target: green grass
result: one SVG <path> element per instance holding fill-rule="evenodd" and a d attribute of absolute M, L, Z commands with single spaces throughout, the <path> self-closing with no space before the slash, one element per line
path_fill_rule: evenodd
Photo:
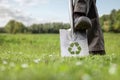
<path fill-rule="evenodd" d="M 90 56 L 82 58 L 61 58 L 60 55 L 60 50 L 59 35 L 57 34 L 41 34 L 37 35 L 29 34 L 18 34 L 14 35 L 8 34 L 0 34 L 0 80 L 120 80 L 119 73 L 120 75 L 120 34 L 109 33 L 105 33 L 105 44 L 107 55 L 103 56 Z"/>

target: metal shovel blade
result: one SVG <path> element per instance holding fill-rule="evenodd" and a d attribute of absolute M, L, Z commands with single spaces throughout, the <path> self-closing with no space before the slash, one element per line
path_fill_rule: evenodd
<path fill-rule="evenodd" d="M 73 22 L 74 24 L 73 17 L 73 0 L 69 0 L 69 4 L 70 10 L 69 8 L 70 12 L 70 20 L 71 28 L 67 30 L 65 29 L 60 29 L 60 40 L 61 54 L 62 57 L 79 57 L 88 56 L 89 54 L 88 44 L 86 31 L 78 32 L 74 32 L 73 28 L 74 26 Z"/>
<path fill-rule="evenodd" d="M 60 29 L 60 40 L 61 52 L 61 56 L 64 57 L 79 57 L 88 56 L 89 54 L 88 45 L 87 41 L 87 37 L 86 32 L 80 32 L 82 33 L 79 32 L 74 34 L 74 36 L 73 38 L 70 30 Z"/>

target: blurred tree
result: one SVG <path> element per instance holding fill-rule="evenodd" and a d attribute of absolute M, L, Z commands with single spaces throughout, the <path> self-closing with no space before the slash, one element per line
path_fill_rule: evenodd
<path fill-rule="evenodd" d="M 59 29 L 67 29 L 71 26 L 67 23 L 66 24 L 64 23 L 47 23 L 43 24 L 34 24 L 29 27 L 28 26 L 29 31 L 31 31 L 33 33 L 59 33 Z"/>
<path fill-rule="evenodd" d="M 3 28 L 5 27 L 0 27 L 0 33 L 6 33 L 5 29 Z"/>
<path fill-rule="evenodd" d="M 23 23 L 15 21 L 16 20 L 11 20 L 6 24 L 5 28 L 6 32 L 14 34 L 17 33 L 24 33 L 26 28 L 25 29 L 25 25 Z"/>
<path fill-rule="evenodd" d="M 120 32 L 120 21 L 118 21 L 112 26 L 114 26 L 113 31 L 116 32 Z"/>
<path fill-rule="evenodd" d="M 117 10 L 113 9 L 109 15 L 104 15 L 100 17 L 100 21 L 103 31 L 108 32 L 110 31 L 115 32 L 120 32 L 120 10 Z"/>

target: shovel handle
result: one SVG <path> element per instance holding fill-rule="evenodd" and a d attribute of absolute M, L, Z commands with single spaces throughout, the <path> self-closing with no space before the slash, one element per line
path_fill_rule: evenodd
<path fill-rule="evenodd" d="M 72 31 L 73 33 L 74 31 L 73 27 L 74 29 L 74 12 L 73 14 L 74 10 L 74 3 L 73 5 L 74 1 L 73 3 L 74 0 L 69 0 L 69 6 L 70 10 L 69 8 L 70 12 L 70 23 Z"/>

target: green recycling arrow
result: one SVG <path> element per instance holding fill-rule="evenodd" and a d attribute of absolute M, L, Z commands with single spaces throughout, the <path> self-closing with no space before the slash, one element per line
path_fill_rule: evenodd
<path fill-rule="evenodd" d="M 80 54 L 81 48 L 78 42 L 74 42 L 72 43 L 71 43 L 68 49 L 68 50 L 70 53 L 71 54 Z M 76 47 L 76 50 L 74 52 L 73 48 Z"/>

